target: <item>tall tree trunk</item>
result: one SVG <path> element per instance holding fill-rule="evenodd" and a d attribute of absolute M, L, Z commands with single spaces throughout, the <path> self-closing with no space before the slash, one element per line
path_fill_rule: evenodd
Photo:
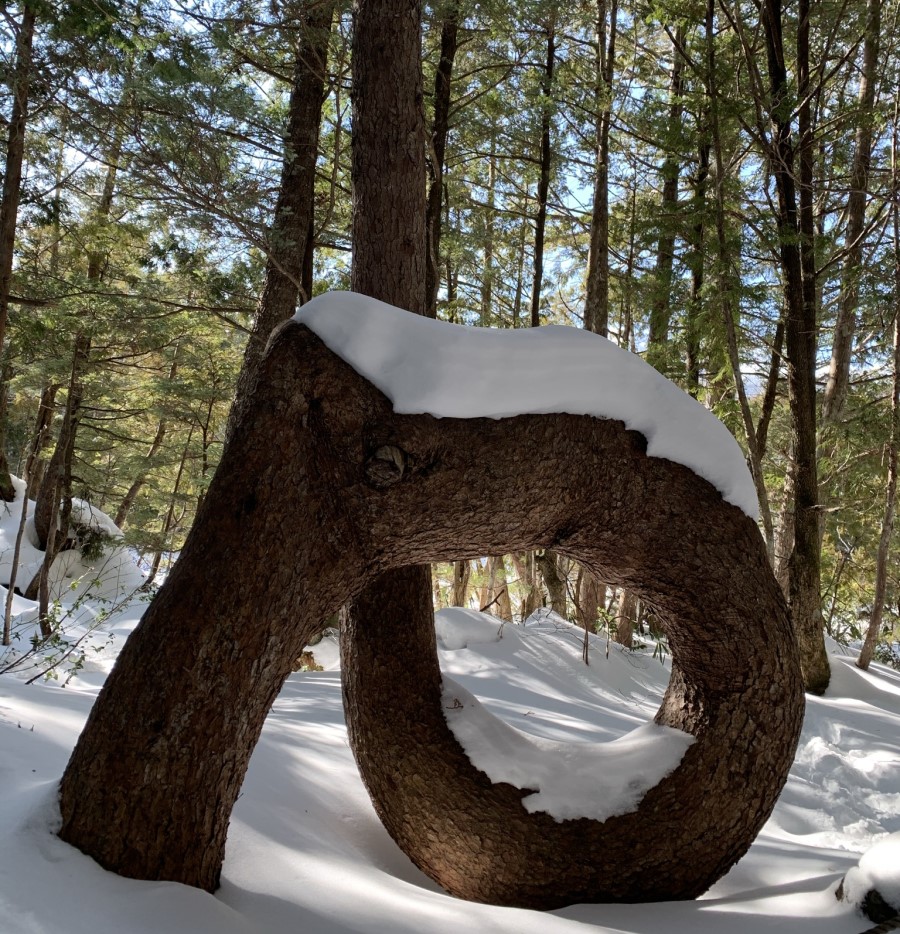
<path fill-rule="evenodd" d="M 528 196 L 526 192 L 522 208 L 522 216 L 519 228 L 519 238 L 517 254 L 517 270 L 513 304 L 512 325 L 514 329 L 520 327 L 524 290 L 525 261 L 526 249 L 526 238 L 529 227 L 528 214 Z"/>
<path fill-rule="evenodd" d="M 543 258 L 552 156 L 551 137 L 553 106 L 552 99 L 554 75 L 556 60 L 556 26 L 553 18 L 545 26 L 546 38 L 546 56 L 541 85 L 542 91 L 541 133 L 540 146 L 540 173 L 537 194 L 537 202 L 538 210 L 535 225 L 533 268 L 533 279 L 531 297 L 531 327 L 540 326 L 540 306 L 543 278 Z"/>
<path fill-rule="evenodd" d="M 865 214 L 874 131 L 874 108 L 880 50 L 882 0 L 868 0 L 858 98 L 858 121 L 846 211 L 845 244 L 846 254 L 843 263 L 837 313 L 829 372 L 823 399 L 822 415 L 823 425 L 839 420 L 843 412 L 849 388 L 849 374 L 856 323 L 865 223 Z"/>
<path fill-rule="evenodd" d="M 193 434 L 195 426 L 192 425 L 183 449 L 166 513 L 162 525 L 160 533 L 160 544 L 155 553 L 143 588 L 148 589 L 152 587 L 160 567 L 163 555 L 172 548 L 167 547 L 175 519 L 175 511 L 182 479 L 190 451 Z"/>
<path fill-rule="evenodd" d="M 772 126 L 771 157 L 778 198 L 779 247 L 785 290 L 789 396 L 795 465 L 794 504 L 794 539 L 789 562 L 789 590 L 793 621 L 801 651 L 801 661 L 806 689 L 821 694 L 829 684 L 830 672 L 823 637 L 820 586 L 820 556 L 816 446 L 815 350 L 816 329 L 815 310 L 815 281 L 808 282 L 813 250 L 806 224 L 811 202 L 811 179 L 806 178 L 809 145 L 808 120 L 801 130 L 801 200 L 804 222 L 798 220 L 795 154 L 790 121 L 790 91 L 785 64 L 780 0 L 764 0 L 761 15 L 766 44 L 770 95 L 769 110 Z M 806 0 L 801 0 L 798 40 L 798 85 L 801 101 L 808 96 L 808 8 Z"/>
<path fill-rule="evenodd" d="M 539 568 L 550 599 L 551 609 L 563 619 L 567 619 L 567 604 L 566 581 L 559 568 L 559 557 L 553 550 L 547 550 L 535 554 L 535 561 Z"/>
<path fill-rule="evenodd" d="M 326 91 L 328 47 L 336 0 L 305 4 L 300 20 L 289 106 L 284 158 L 274 216 L 269 236 L 264 283 L 257 308 L 256 320 L 245 349 L 245 354 L 235 393 L 235 403 L 229 421 L 230 426 L 253 385 L 261 356 L 274 327 L 294 314 L 299 300 L 301 304 L 311 298 L 315 173 L 322 109 Z"/>
<path fill-rule="evenodd" d="M 46 461 L 41 455 L 50 443 L 52 432 L 52 424 L 55 411 L 55 398 L 62 384 L 47 384 L 42 390 L 34 431 L 32 437 L 32 445 L 29 451 L 25 466 L 24 478 L 32 493 L 41 488 L 46 468 Z"/>
<path fill-rule="evenodd" d="M 0 500 L 11 503 L 15 498 L 15 489 L 13 485 L 6 452 L 10 383 L 13 377 L 13 368 L 7 361 L 0 365 Z"/>
<path fill-rule="evenodd" d="M 67 545 L 72 505 L 72 473 L 78 429 L 81 421 L 85 376 L 89 368 L 92 338 L 88 329 L 80 329 L 75 335 L 66 405 L 59 437 L 37 494 L 34 515 L 34 530 L 44 554 L 40 572 L 26 590 L 26 597 L 38 599 L 43 631 L 49 609 L 49 575 L 55 558 Z M 111 212 L 123 146 L 126 121 L 119 118 L 106 155 L 106 170 L 100 198 L 93 213 L 95 221 L 106 222 Z M 106 254 L 100 246 L 95 245 L 88 251 L 87 280 L 96 286 L 102 280 L 106 263 Z M 131 105 L 127 88 L 118 107 L 123 113 Z"/>
<path fill-rule="evenodd" d="M 435 76 L 433 99 L 434 113 L 431 134 L 431 145 L 428 163 L 429 183 L 426 207 L 426 232 L 428 240 L 426 256 L 426 317 L 437 318 L 437 298 L 440 281 L 440 247 L 442 228 L 445 158 L 447 140 L 449 132 L 449 119 L 452 75 L 455 58 L 459 45 L 459 12 L 458 7 L 454 1 L 449 7 L 441 24 L 440 57 Z"/>
<path fill-rule="evenodd" d="M 757 425 L 757 446 L 760 458 L 764 456 L 767 448 L 768 438 L 768 431 L 775 406 L 778 391 L 785 329 L 783 317 L 777 323 L 773 339 L 769 368 L 760 415 Z"/>
<path fill-rule="evenodd" d="M 353 191 L 351 289 L 417 314 L 426 313 L 425 142 L 421 56 L 422 0 L 357 0 L 354 8 L 352 185 Z M 366 605 L 379 605 L 388 600 L 399 600 L 398 609 L 432 601 L 430 565 L 425 564 L 394 569 L 372 580 L 363 596 Z M 359 620 L 360 624 L 378 625 L 376 620 Z"/>
<path fill-rule="evenodd" d="M 488 327 L 492 324 L 493 310 L 494 245 L 496 210 L 496 139 L 492 131 L 488 164 L 488 181 L 486 203 L 484 239 L 482 246 L 483 254 L 479 326 Z"/>
<path fill-rule="evenodd" d="M 615 622 L 614 641 L 627 648 L 632 648 L 638 603 L 637 596 L 630 590 L 622 589 L 617 606 Z"/>
<path fill-rule="evenodd" d="M 686 344 L 686 372 L 688 391 L 696 399 L 700 395 L 700 322 L 702 315 L 705 257 L 704 244 L 706 220 L 706 206 L 711 147 L 708 137 L 708 121 L 704 118 L 703 125 L 699 127 L 698 166 L 692 180 L 693 192 L 692 204 L 693 222 L 691 230 L 690 259 L 691 284 L 688 303 L 685 340 Z"/>
<path fill-rule="evenodd" d="M 663 190 L 661 198 L 656 260 L 653 277 L 653 289 L 649 320 L 648 362 L 666 373 L 669 367 L 668 354 L 669 327 L 671 315 L 671 293 L 675 248 L 675 224 L 678 207 L 678 194 L 680 170 L 680 155 L 669 148 L 662 167 Z M 670 140 L 680 138 L 683 108 L 683 81 L 684 61 L 682 53 L 685 37 L 684 27 L 679 24 L 673 45 L 673 62 L 670 83 L 670 95 L 668 129 Z"/>
<path fill-rule="evenodd" d="M 590 232 L 590 247 L 587 276 L 584 322 L 584 328 L 607 337 L 609 325 L 609 138 L 612 110 L 612 87 L 616 37 L 617 0 L 611 2 L 608 45 L 606 40 L 607 0 L 597 0 L 597 83 L 595 92 L 596 122 L 596 154 L 595 175 Z"/>
<path fill-rule="evenodd" d="M 576 614 L 579 625 L 588 632 L 596 631 L 600 609 L 605 609 L 605 602 L 606 588 L 591 570 L 582 565 L 579 570 L 576 586 L 577 599 L 576 604 Z"/>
<path fill-rule="evenodd" d="M 35 8 L 29 1 L 23 5 L 22 18 L 17 31 L 15 43 L 15 59 L 10 84 L 12 107 L 9 125 L 5 167 L 0 205 L 0 357 L 4 355 L 18 212 L 21 189 L 25 134 L 27 125 L 29 94 L 32 76 L 32 55 L 35 24 Z M 0 445 L 0 499 L 10 503 L 15 497 L 4 443 Z M 5 438 L 5 413 L 2 436 Z"/>
<path fill-rule="evenodd" d="M 468 587 L 471 570 L 471 563 L 467 560 L 461 560 L 452 562 L 453 572 L 453 581 L 451 595 L 450 605 L 458 607 L 464 607 L 468 606 Z"/>
<path fill-rule="evenodd" d="M 888 465 L 884 512 L 876 559 L 876 571 L 872 609 L 868 628 L 857 663 L 861 669 L 866 670 L 871 662 L 881 630 L 887 583 L 890 546 L 894 527 L 898 465 L 898 447 L 900 443 L 900 202 L 900 175 L 898 171 L 898 123 L 900 119 L 900 94 L 895 102 L 891 158 L 892 166 L 892 211 L 894 268 L 894 294 L 893 357 L 890 436 L 888 443 Z"/>
<path fill-rule="evenodd" d="M 53 562 L 66 543 L 72 506 L 72 472 L 77 432 L 82 415 L 83 379 L 87 368 L 90 349 L 90 338 L 80 333 L 74 342 L 65 410 L 57 444 L 47 466 L 35 506 L 33 524 L 38 543 L 44 554 L 40 570 L 25 591 L 26 598 L 39 601 L 39 610 L 43 630 L 49 609 L 49 575 Z"/>
<path fill-rule="evenodd" d="M 718 299 L 725 331 L 727 351 L 742 418 L 752 474 L 756 491 L 769 560 L 774 565 L 775 548 L 773 523 L 758 444 L 758 438 L 741 370 L 735 320 L 739 312 L 729 281 L 730 254 L 726 237 L 726 216 L 724 196 L 725 169 L 719 117 L 718 81 L 714 34 L 714 0 L 707 0 L 706 41 L 710 123 L 716 170 L 715 187 L 715 205 L 717 253 Z"/>

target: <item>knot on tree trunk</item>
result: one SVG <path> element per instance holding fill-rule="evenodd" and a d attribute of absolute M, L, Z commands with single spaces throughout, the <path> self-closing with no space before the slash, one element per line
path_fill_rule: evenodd
<path fill-rule="evenodd" d="M 393 445 L 386 445 L 378 448 L 366 461 L 365 472 L 370 485 L 378 489 L 384 489 L 397 483 L 403 478 L 406 468 L 406 453 L 401 449 Z"/>

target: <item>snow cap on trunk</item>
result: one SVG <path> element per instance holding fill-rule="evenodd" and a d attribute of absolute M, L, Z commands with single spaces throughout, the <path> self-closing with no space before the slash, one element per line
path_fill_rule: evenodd
<path fill-rule="evenodd" d="M 566 413 L 618 420 L 647 439 L 647 454 L 684 465 L 717 488 L 725 499 L 756 520 L 759 504 L 743 452 L 729 431 L 712 413 L 636 355 L 622 349 L 601 336 L 577 328 L 554 325 L 519 330 L 466 327 L 425 318 L 362 295 L 346 292 L 330 292 L 317 297 L 299 309 L 295 319 L 310 328 L 328 347 L 387 396 L 397 413 L 452 418 L 503 418 L 523 414 Z"/>

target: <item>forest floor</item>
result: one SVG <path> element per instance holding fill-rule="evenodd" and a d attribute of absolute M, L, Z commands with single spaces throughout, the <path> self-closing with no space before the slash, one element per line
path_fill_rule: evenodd
<path fill-rule="evenodd" d="M 373 811 L 349 750 L 342 708 L 336 645 L 330 636 L 313 649 L 324 671 L 297 672 L 289 678 L 268 719 L 231 821 L 221 889 L 213 895 L 173 883 L 143 883 L 110 874 L 54 836 L 57 784 L 89 710 L 128 632 L 136 625 L 145 604 L 137 600 L 112 609 L 111 615 L 80 644 L 89 652 L 63 688 L 72 657 L 59 668 L 61 679 L 26 684 L 23 670 L 0 675 L 0 930 L 5 934 L 229 934 L 294 930 L 309 934 L 341 932 L 559 934 L 619 932 L 638 934 L 755 934 L 764 930 L 816 934 L 859 934 L 872 924 L 834 895 L 842 876 L 875 841 L 900 829 L 900 673 L 876 664 L 864 675 L 838 646 L 832 646 L 833 682 L 825 698 L 808 698 L 805 724 L 793 771 L 774 813 L 745 858 L 704 897 L 694 902 L 630 905 L 577 905 L 548 914 L 468 903 L 449 897 L 416 869 L 391 841 Z M 555 741 L 587 742 L 612 740 L 652 719 L 668 681 L 669 663 L 652 641 L 632 652 L 593 636 L 588 666 L 582 661 L 582 632 L 550 614 L 516 626 L 471 611 L 453 610 L 437 614 L 440 655 L 445 672 L 515 728 Z M 70 633 L 85 633 L 96 624 L 96 607 L 81 593 Z"/>

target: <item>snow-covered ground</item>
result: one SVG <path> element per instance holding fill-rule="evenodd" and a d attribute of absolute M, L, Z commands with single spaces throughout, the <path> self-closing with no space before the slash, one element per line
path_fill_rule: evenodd
<path fill-rule="evenodd" d="M 472 904 L 449 897 L 418 871 L 392 842 L 374 814 L 348 747 L 334 640 L 328 638 L 313 649 L 322 670 L 291 675 L 269 715 L 231 821 L 221 887 L 215 896 L 173 883 L 137 882 L 109 873 L 55 837 L 57 784 L 92 704 L 122 645 L 143 611 L 142 577 L 124 548 L 112 542 L 99 562 L 70 550 L 54 566 L 53 585 L 63 631 L 53 647 L 29 651 L 36 613 L 28 600 L 13 601 L 13 647 L 0 653 L 0 934 L 266 934 L 283 931 L 412 934 L 584 934 L 590 932 L 753 934 L 763 931 L 856 934 L 872 926 L 848 902 L 834 898 L 840 879 L 869 852 L 847 884 L 859 898 L 872 879 L 897 893 L 896 839 L 873 851 L 872 846 L 900 829 L 900 674 L 879 665 L 866 675 L 833 645 L 833 680 L 826 698 L 810 698 L 796 762 L 774 814 L 744 859 L 704 897 L 694 902 L 647 905 L 579 905 L 547 913 Z M 632 653 L 592 636 L 589 666 L 582 659 L 582 632 L 546 613 L 517 626 L 458 609 L 439 613 L 436 626 L 446 691 L 457 701 L 448 720 L 473 760 L 498 777 L 540 791 L 525 802 L 562 818 L 572 813 L 610 814 L 633 808 L 634 799 L 617 799 L 605 810 L 592 810 L 591 793 L 602 799 L 632 784 L 639 794 L 680 760 L 685 737 L 647 727 L 669 682 L 669 665 L 648 646 Z M 649 454 L 686 464 L 751 516 L 757 511 L 753 484 L 736 441 L 711 414 L 636 358 L 591 334 L 564 327 L 497 333 L 431 322 L 358 296 L 338 294 L 308 302 L 298 317 L 393 400 L 396 410 L 448 417 L 566 411 L 620 419 L 647 437 Z M 21 513 L 21 498 L 10 508 L 0 507 L 0 575 L 8 571 Z M 21 587 L 33 576 L 42 556 L 27 523 L 20 558 Z M 83 524 L 114 534 L 107 517 L 76 504 Z M 575 782 L 560 786 L 546 755 L 572 767 Z M 650 772 L 643 758 L 662 743 L 666 749 Z M 488 712 L 506 722 L 484 726 Z"/>
<path fill-rule="evenodd" d="M 467 903 L 445 895 L 407 860 L 380 825 L 361 783 L 347 743 L 335 646 L 328 638 L 313 650 L 326 670 L 292 674 L 270 714 L 233 815 L 221 888 L 214 896 L 176 884 L 136 882 L 111 875 L 54 836 L 55 789 L 70 752 L 120 643 L 140 615 L 141 604 L 130 604 L 110 619 L 114 639 L 62 688 L 57 681 L 27 684 L 13 673 L 0 677 L 0 930 L 5 934 L 181 934 L 296 931 L 329 933 L 346 932 L 573 934 L 580 932 L 752 934 L 763 931 L 857 934 L 872 924 L 833 895 L 842 876 L 875 841 L 900 828 L 900 674 L 874 664 L 872 674 L 859 673 L 848 656 L 833 656 L 834 682 L 825 698 L 810 698 L 796 763 L 774 814 L 746 857 L 700 901 L 654 905 L 579 905 L 548 914 Z M 652 655 L 652 646 L 631 654 L 594 636 L 587 667 L 581 659 L 582 632 L 553 616 L 533 620 L 523 627 L 455 611 L 439 614 L 437 624 L 442 665 L 447 675 L 514 727 L 554 742 L 594 742 L 614 739 L 649 721 L 667 684 L 668 665 Z"/>

